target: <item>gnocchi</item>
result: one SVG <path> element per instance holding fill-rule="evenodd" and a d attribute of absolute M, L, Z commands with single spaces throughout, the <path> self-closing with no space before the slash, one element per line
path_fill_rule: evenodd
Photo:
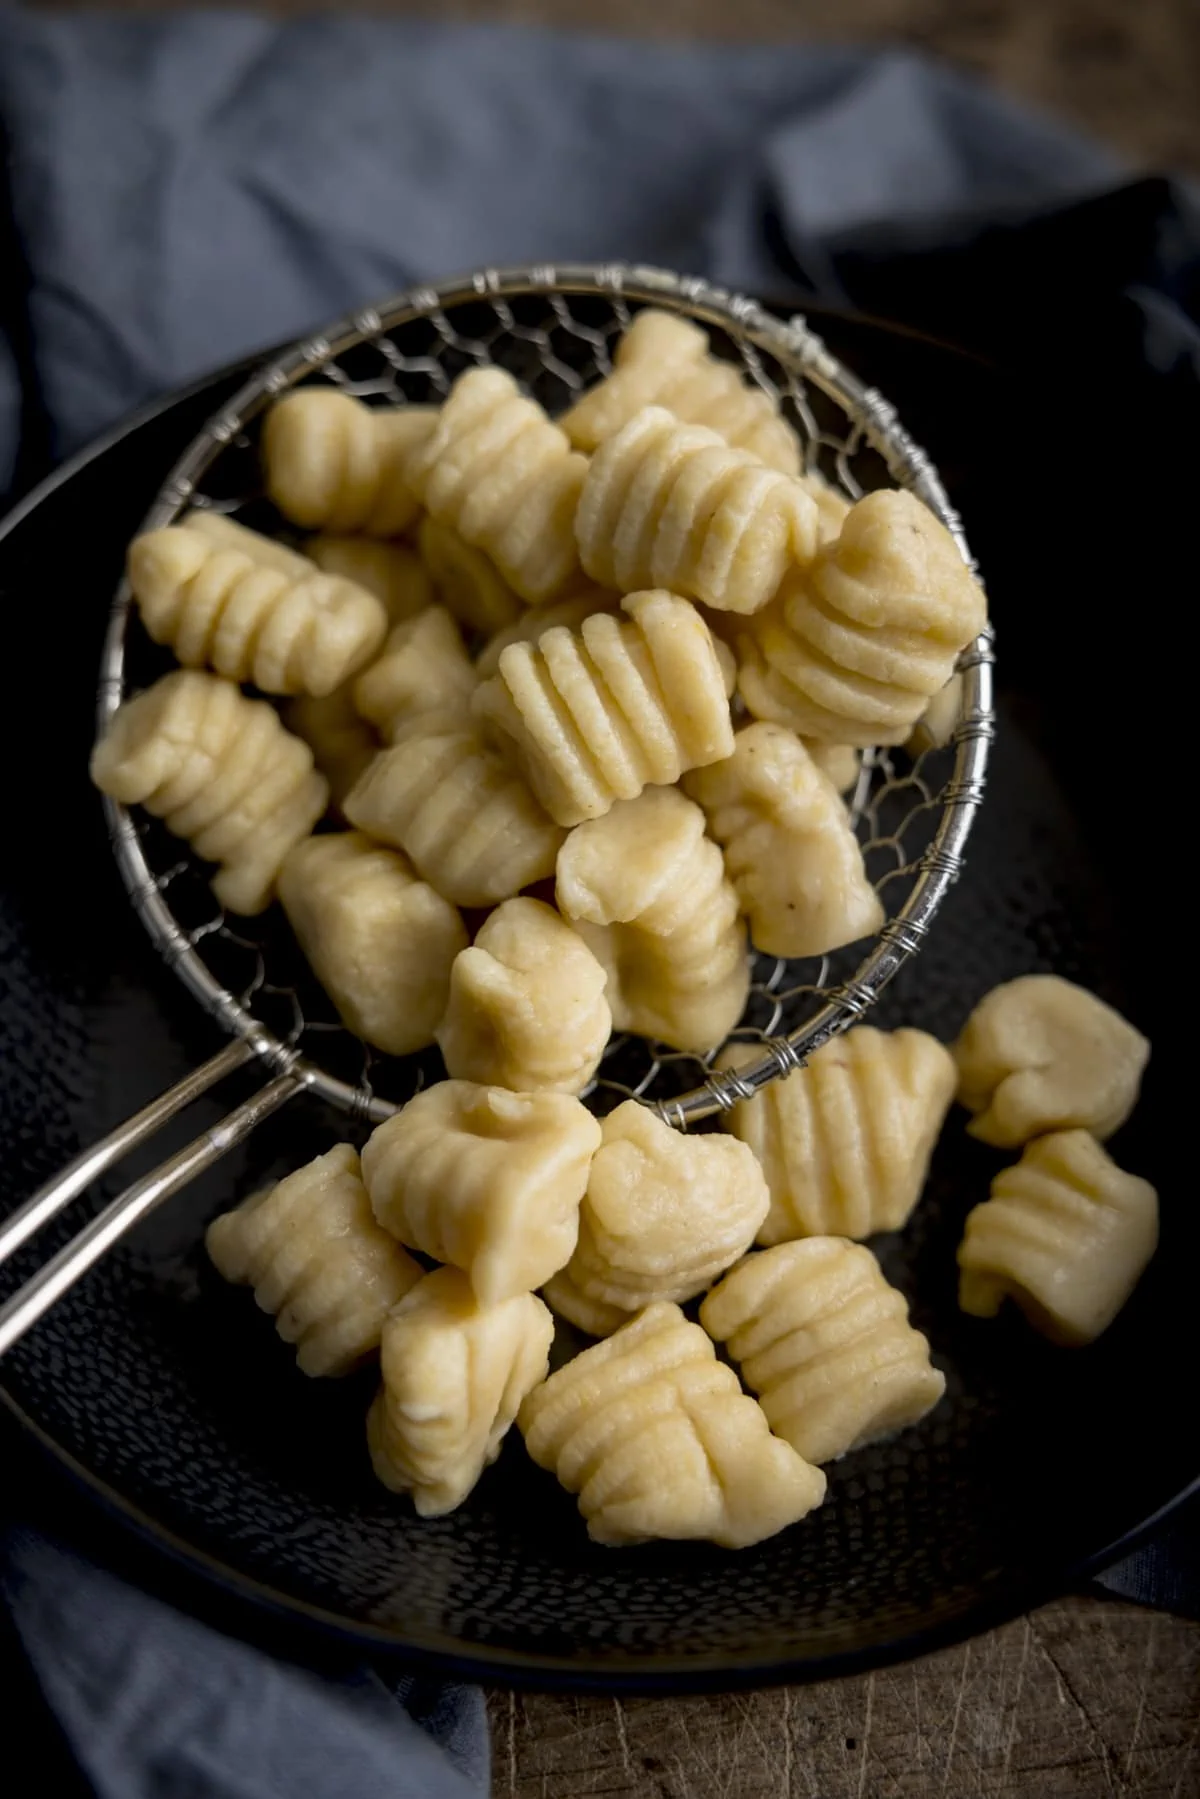
<path fill-rule="evenodd" d="M 267 413 L 261 438 L 268 493 L 285 517 L 306 529 L 389 538 L 400 536 L 415 521 L 420 506 L 404 471 L 409 454 L 434 428 L 437 416 L 434 408 L 413 406 L 374 408 L 331 387 L 301 387 L 277 400 Z"/>

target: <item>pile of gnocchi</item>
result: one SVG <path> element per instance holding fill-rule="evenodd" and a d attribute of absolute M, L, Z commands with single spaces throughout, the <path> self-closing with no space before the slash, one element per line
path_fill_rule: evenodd
<path fill-rule="evenodd" d="M 945 742 L 958 710 L 954 662 L 986 622 L 983 594 L 943 525 L 909 493 L 884 489 L 851 504 L 803 467 L 799 442 L 769 395 L 716 356 L 694 323 L 648 308 L 617 344 L 613 371 L 554 421 L 499 368 L 468 370 L 439 407 L 372 408 L 332 387 L 299 388 L 272 405 L 261 434 L 266 490 L 295 533 L 285 544 L 204 506 L 130 545 L 128 578 L 145 630 L 182 665 L 121 705 L 92 755 L 93 781 L 122 804 L 143 806 L 211 864 L 215 895 L 230 912 L 256 914 L 276 900 L 348 1029 L 391 1056 L 438 1045 L 447 1072 L 356 1149 L 343 1143 L 211 1223 L 207 1250 L 223 1277 L 251 1287 L 308 1376 L 340 1375 L 377 1353 L 383 1378 L 365 1427 L 375 1474 L 429 1517 L 463 1502 L 516 1422 L 531 1457 L 573 1492 L 596 1542 L 698 1537 L 732 1549 L 762 1541 L 822 1503 L 826 1462 L 923 1418 L 945 1389 L 926 1340 L 862 1239 L 903 1227 L 920 1197 L 934 1144 L 956 1094 L 984 1141 L 1024 1152 L 970 1215 L 960 1252 L 962 1308 L 987 1317 L 1009 1296 L 1058 1341 L 1089 1342 L 1126 1300 L 1157 1240 L 1154 1189 L 1117 1168 L 1100 1145 L 1132 1109 L 1149 1046 L 1130 1025 L 1084 990 L 1047 976 L 1013 982 L 984 999 L 952 1052 L 921 1031 L 854 1028 L 724 1118 L 724 1131 L 687 1137 L 632 1100 L 598 1120 L 582 1101 L 614 1030 L 699 1054 L 727 1042 L 748 999 L 751 946 L 779 957 L 816 957 L 877 932 L 884 918 L 843 799 L 867 745 Z M 598 1341 L 549 1375 L 556 1314 Z M 751 1048 L 733 1044 L 717 1065 L 735 1068 Z"/>

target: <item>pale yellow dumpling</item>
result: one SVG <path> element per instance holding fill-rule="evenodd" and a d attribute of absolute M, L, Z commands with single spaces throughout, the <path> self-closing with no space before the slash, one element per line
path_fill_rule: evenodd
<path fill-rule="evenodd" d="M 458 911 L 418 877 L 401 854 L 376 845 L 358 831 L 309 837 L 296 846 L 285 860 L 278 881 L 279 898 L 306 957 L 348 1028 L 372 1046 L 392 1055 L 406 1055 L 432 1043 L 446 1004 L 454 958 L 467 946 L 467 934 Z"/>
<path fill-rule="evenodd" d="M 757 1240 L 768 1245 L 808 1236 L 835 1235 L 856 1239 L 903 1227 L 920 1197 L 931 1155 L 954 1093 L 955 1071 L 951 1054 L 930 1035 L 911 1029 L 886 1032 L 863 1024 L 835 1037 L 818 1050 L 805 1066 L 732 1107 L 724 1126 L 753 1148 L 766 1174 L 772 1206 Z M 726 1068 L 753 1058 L 754 1049 L 741 1044 L 721 1059 Z"/>
<path fill-rule="evenodd" d="M 522 1091 L 543 1090 L 578 1094 L 592 1078 L 611 1033 L 611 1013 L 605 997 L 606 973 L 582 939 L 552 907 L 527 896 L 507 900 L 486 918 L 471 946 L 461 949 L 451 968 L 448 1003 L 436 1035 L 450 1076 Z"/>
<path fill-rule="evenodd" d="M 218 899 L 236 913 L 255 914 L 270 902 L 282 861 L 295 843 L 309 834 L 328 802 L 328 783 L 315 771 L 310 747 L 287 731 L 269 703 L 248 699 L 234 683 L 201 671 L 181 670 L 160 678 L 152 687 L 121 705 L 93 752 L 89 771 L 96 787 L 124 805 L 141 804 L 190 844 L 200 858 L 222 864 L 211 883 Z"/>
<path fill-rule="evenodd" d="M 740 367 L 710 355 L 708 335 L 695 324 L 675 314 L 651 307 L 639 313 L 619 340 L 614 353 L 614 372 L 585 393 L 560 421 L 576 449 L 592 452 L 647 405 L 661 406 L 682 422 L 706 426 L 734 447 L 748 451 L 768 466 L 794 475 L 800 467 L 800 444 L 767 391 L 744 377 Z"/>
<path fill-rule="evenodd" d="M 635 798 L 647 784 L 671 785 L 686 771 L 730 755 L 734 742 L 724 679 L 711 634 L 694 606 L 667 591 L 631 593 L 621 604 L 622 617 L 599 611 L 586 618 L 577 632 L 561 626 L 544 633 L 536 643 L 519 642 L 503 650 L 497 672 L 476 694 L 473 708 L 493 738 L 523 774 L 550 816 L 565 827 L 602 816 L 616 800 Z"/>
<path fill-rule="evenodd" d="M 283 721 L 289 730 L 309 745 L 317 768 L 328 782 L 332 804 L 339 809 L 347 795 L 381 747 L 379 737 L 360 715 L 353 702 L 353 680 L 323 697 L 299 696 L 287 702 L 282 709 Z"/>
<path fill-rule="evenodd" d="M 268 494 L 286 517 L 307 529 L 389 538 L 401 535 L 417 517 L 419 503 L 405 476 L 405 461 L 415 444 L 431 433 L 437 416 L 435 408 L 412 406 L 377 408 L 327 386 L 295 390 L 273 403 L 264 422 L 262 444 Z"/>
<path fill-rule="evenodd" d="M 327 694 L 372 658 L 386 632 L 386 614 L 375 596 L 351 581 L 324 573 L 302 557 L 303 572 L 288 572 L 275 556 L 245 549 L 214 535 L 211 528 L 185 524 L 163 527 L 137 536 L 128 548 L 127 567 L 130 585 L 148 634 L 158 643 L 167 644 L 185 667 L 208 666 L 235 681 L 250 681 L 269 694 Z M 244 539 L 255 535 L 233 525 Z M 281 549 L 263 538 L 267 551 Z"/>
<path fill-rule="evenodd" d="M 766 1182 L 752 1152 L 737 1140 L 715 1134 L 686 1135 L 671 1128 L 649 1108 L 628 1100 L 602 1120 L 602 1143 L 593 1160 L 580 1215 L 579 1240 L 569 1265 L 546 1286 L 546 1298 L 566 1317 L 589 1331 L 612 1311 L 612 1330 L 645 1305 L 658 1300 L 684 1301 L 701 1292 L 751 1245 L 770 1205 Z"/>
<path fill-rule="evenodd" d="M 512 623 L 523 611 L 522 601 L 507 584 L 487 554 L 463 540 L 453 528 L 427 516 L 422 519 L 418 532 L 418 546 L 422 560 L 443 604 L 466 630 L 481 633 L 494 632 Z"/>
<path fill-rule="evenodd" d="M 559 625 L 576 632 L 588 617 L 597 612 L 613 612 L 618 608 L 621 596 L 583 579 L 566 597 L 549 604 L 525 609 L 516 619 L 490 637 L 475 658 L 476 674 L 481 682 L 497 674 L 501 655 L 510 643 L 538 643 L 545 632 Z"/>
<path fill-rule="evenodd" d="M 362 1181 L 358 1155 L 351 1146 L 341 1144 L 209 1224 L 205 1239 L 208 1253 L 225 1280 L 253 1287 L 259 1308 L 275 1316 L 277 1334 L 297 1347 L 297 1364 L 308 1376 L 343 1375 L 379 1345 L 386 1315 L 421 1277 L 422 1269 L 376 1221 Z"/>
<path fill-rule="evenodd" d="M 312 574 L 313 558 L 242 524 L 232 516 L 206 507 L 194 507 L 178 523 L 204 537 L 214 549 L 237 550 L 254 561 L 296 579 L 304 579 Z"/>
<path fill-rule="evenodd" d="M 704 808 L 711 833 L 724 850 L 726 870 L 749 922 L 752 940 L 759 950 L 784 958 L 818 956 L 876 932 L 884 921 L 884 909 L 866 873 L 862 853 L 838 791 L 793 733 L 778 725 L 757 722 L 737 732 L 731 757 L 686 776 L 683 790 Z"/>
<path fill-rule="evenodd" d="M 484 740 L 461 710 L 418 713 L 394 733 L 395 742 L 374 758 L 343 803 L 349 821 L 375 839 L 405 852 L 424 879 L 453 904 L 471 907 L 492 906 L 551 874 L 564 834 L 545 813 L 523 781 Z"/>
<path fill-rule="evenodd" d="M 913 728 L 906 745 L 914 755 L 946 746 L 953 736 L 962 710 L 964 693 L 963 675 L 956 673 L 930 702 Z"/>
<path fill-rule="evenodd" d="M 984 1142 L 999 1147 L 1018 1147 L 1044 1132 L 1082 1127 L 1101 1140 L 1113 1134 L 1132 1112 L 1151 1049 L 1147 1040 L 1118 1013 L 1087 990 L 1056 976 L 1031 974 L 994 988 L 975 1008 L 954 1047 L 961 1103 L 975 1115 L 967 1130 Z"/>
<path fill-rule="evenodd" d="M 576 1098 L 554 1093 L 519 1093 L 452 1079 L 422 1091 L 373 1133 L 363 1152 L 364 1177 L 378 1221 L 404 1244 L 465 1271 L 480 1304 L 491 1305 L 538 1287 L 569 1260 L 577 1238 L 579 1209 L 592 1156 L 600 1142 L 600 1125 Z"/>
<path fill-rule="evenodd" d="M 763 1541 L 810 1512 L 825 1496 L 825 1477 L 770 1431 L 760 1407 L 742 1391 L 734 1371 L 716 1359 L 711 1340 L 672 1303 L 652 1304 L 605 1340 L 573 1359 L 530 1394 L 520 1409 L 519 1422 L 530 1456 L 577 1496 L 592 1540 L 614 1546 L 659 1538 L 709 1540 L 729 1549 Z"/>
<path fill-rule="evenodd" d="M 455 620 L 446 609 L 432 605 L 391 631 L 379 657 L 354 683 L 353 696 L 356 709 L 390 743 L 400 728 L 422 713 L 460 711 L 465 715 L 476 685 L 476 677 Z"/>
<path fill-rule="evenodd" d="M 636 799 L 618 802 L 603 818 L 584 823 L 570 833 L 558 854 L 556 892 L 559 909 L 573 922 L 608 973 L 607 995 L 616 1028 L 655 1038 L 682 1050 L 703 1050 L 721 1044 L 741 1017 L 749 987 L 749 959 L 735 891 L 726 876 L 720 850 L 705 836 L 703 811 L 672 787 L 648 787 Z"/>
<path fill-rule="evenodd" d="M 823 546 L 811 568 L 790 573 L 772 604 L 747 624 L 739 640 L 739 692 L 752 715 L 789 726 L 803 736 L 857 745 L 902 742 L 953 673 L 956 657 L 987 622 L 984 596 L 949 532 L 914 495 L 897 489 L 868 494 L 849 510 L 839 536 Z"/>
<path fill-rule="evenodd" d="M 856 786 L 862 765 L 861 751 L 853 746 L 826 742 L 815 739 L 802 739 L 811 759 L 833 783 L 839 793 L 844 794 Z"/>
<path fill-rule="evenodd" d="M 598 583 L 627 592 L 661 587 L 716 609 L 742 614 L 756 612 L 772 598 L 792 563 L 810 561 L 818 546 L 818 513 L 815 501 L 799 479 L 768 468 L 747 452 L 732 449 L 714 432 L 698 425 L 683 425 L 661 407 L 646 407 L 595 452 L 582 488 L 575 525 L 584 570 Z"/>
<path fill-rule="evenodd" d="M 818 472 L 810 469 L 800 477 L 816 503 L 818 511 L 818 532 L 820 544 L 824 544 L 833 540 L 839 535 L 852 503 L 842 492 L 830 483 Z"/>
<path fill-rule="evenodd" d="M 494 1306 L 480 1307 L 465 1276 L 458 1269 L 442 1268 L 421 1278 L 390 1314 L 383 1327 L 381 1353 L 383 1384 L 368 1414 L 368 1442 L 375 1474 L 391 1491 L 410 1492 L 418 1515 L 439 1517 L 459 1506 L 497 1455 L 524 1397 L 546 1377 L 554 1325 L 546 1306 L 532 1293 L 520 1293 Z"/>
<path fill-rule="evenodd" d="M 1122 1171 L 1087 1130 L 1073 1130 L 1040 1137 L 1026 1147 L 1019 1163 L 1002 1171 L 992 1183 L 990 1199 L 971 1210 L 957 1255 L 960 1268 L 959 1305 L 977 1317 L 994 1317 L 1010 1296 L 1040 1332 L 1064 1346 L 1090 1343 L 1108 1327 L 1128 1298 L 1158 1244 L 1158 1194 L 1149 1182 Z"/>
<path fill-rule="evenodd" d="M 940 1400 L 946 1378 L 931 1364 L 928 1340 L 908 1323 L 908 1302 L 886 1280 L 872 1252 L 843 1238 L 821 1236 L 779 1245 L 748 1257 L 713 1288 L 699 1310 L 702 1325 L 716 1341 L 725 1345 L 760 1403 L 772 1429 L 808 1461 L 821 1464 L 918 1421 Z"/>
<path fill-rule="evenodd" d="M 305 553 L 324 571 L 351 580 L 375 595 L 385 607 L 389 628 L 415 616 L 434 602 L 433 585 L 422 561 L 407 545 L 356 535 L 323 534 L 307 539 Z"/>
<path fill-rule="evenodd" d="M 407 457 L 404 474 L 431 517 L 489 556 L 510 589 L 534 605 L 558 597 L 580 573 L 573 522 L 587 464 L 536 402 L 522 395 L 513 376 L 497 368 L 475 368 L 460 376 L 439 413 L 435 430 Z"/>

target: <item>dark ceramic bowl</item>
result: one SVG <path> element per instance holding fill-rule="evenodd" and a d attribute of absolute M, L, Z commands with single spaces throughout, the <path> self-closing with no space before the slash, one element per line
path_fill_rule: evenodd
<path fill-rule="evenodd" d="M 1096 1347 L 1071 1353 L 1047 1347 L 1014 1318 L 983 1324 L 957 1312 L 954 1252 L 964 1218 L 999 1163 L 951 1121 L 912 1227 L 875 1245 L 947 1374 L 947 1397 L 918 1428 L 834 1465 L 826 1505 L 780 1538 L 740 1554 L 671 1545 L 616 1552 L 590 1545 L 571 1499 L 529 1463 L 516 1436 L 460 1512 L 424 1523 L 372 1481 L 362 1432 L 371 1381 L 308 1383 L 245 1293 L 223 1288 L 201 1253 L 202 1224 L 219 1208 L 326 1147 L 346 1121 L 303 1099 L 266 1124 L 250 1143 L 141 1227 L 10 1354 L 2 1369 L 2 1397 L 31 1430 L 110 1505 L 214 1579 L 264 1603 L 429 1665 L 525 1683 L 683 1689 L 839 1673 L 931 1647 L 1006 1617 L 1112 1558 L 1192 1484 L 1198 1465 L 1194 1407 L 1179 1400 L 1173 1381 L 1190 1364 L 1197 1210 L 1171 1174 L 1189 1119 L 1169 1098 L 1169 1055 L 1159 1053 L 1135 1119 L 1114 1144 L 1117 1159 L 1161 1186 L 1163 1247 L 1131 1303 Z M 1086 497 L 1082 474 L 1016 434 L 1023 397 L 986 367 L 871 326 L 823 320 L 832 347 L 891 396 L 940 464 L 988 576 L 1000 633 L 1000 733 L 966 875 L 873 1017 L 880 1024 L 916 1023 L 948 1039 L 989 985 L 1030 970 L 1053 970 L 1094 987 L 1154 1035 L 1163 1003 L 1154 866 L 1165 866 L 1147 795 L 1165 778 L 1153 730 L 1129 700 L 1161 677 L 1153 644 L 1122 635 L 1117 656 L 1083 609 L 1135 565 L 1136 507 L 1067 538 L 1057 528 Z M 220 1046 L 214 1028 L 161 965 L 126 902 L 86 772 L 101 635 L 125 546 L 175 456 L 241 377 L 234 370 L 152 408 L 34 492 L 0 532 L 0 584 L 9 675 L 3 716 L 8 866 L 0 899 L 0 1207 L 13 1206 L 82 1147 Z M 176 1140 L 221 1114 L 230 1089 L 196 1107 Z M 35 1265 L 27 1254 L 0 1276 L 2 1294 Z M 64 1241 L 94 1196 L 40 1246 Z"/>

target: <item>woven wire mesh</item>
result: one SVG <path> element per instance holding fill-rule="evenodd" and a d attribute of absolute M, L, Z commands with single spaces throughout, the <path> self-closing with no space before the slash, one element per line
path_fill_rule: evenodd
<path fill-rule="evenodd" d="M 786 325 L 747 302 L 654 270 L 538 270 L 486 275 L 405 296 L 309 341 L 265 369 L 197 439 L 168 479 L 145 524 L 167 524 L 191 507 L 211 508 L 302 547 L 302 541 L 264 496 L 258 441 L 262 412 L 273 397 L 297 384 L 326 384 L 376 407 L 437 402 L 467 368 L 500 365 L 554 416 L 612 368 L 613 348 L 641 303 L 667 306 L 704 323 L 716 354 L 732 361 L 776 400 L 802 442 L 805 470 L 819 474 L 852 501 L 871 489 L 897 483 L 912 487 L 965 543 L 935 474 L 879 396 L 858 385 L 798 319 Z M 630 1096 L 654 1103 L 680 1125 L 709 1114 L 800 1063 L 825 1038 L 862 1016 L 899 964 L 919 946 L 944 891 L 959 869 L 966 832 L 980 799 L 991 729 L 988 634 L 963 655 L 963 699 L 952 741 L 913 757 L 904 750 L 867 750 L 848 805 L 866 862 L 889 917 L 877 941 L 804 962 L 754 955 L 749 1000 L 734 1038 L 762 1048 L 762 1058 L 734 1073 L 713 1076 L 718 1047 L 700 1056 L 625 1036 L 613 1037 L 588 1096 L 598 1111 Z M 117 860 L 147 928 L 172 966 L 228 1028 L 251 1037 L 276 1065 L 294 1067 L 328 1098 L 363 1118 L 381 1118 L 444 1072 L 436 1049 L 401 1059 L 380 1056 L 348 1032 L 312 976 L 277 909 L 254 920 L 228 916 L 214 899 L 203 867 L 155 822 L 108 803 Z M 125 694 L 148 683 L 166 664 L 139 628 L 126 585 L 115 602 L 100 692 L 101 726 Z"/>

